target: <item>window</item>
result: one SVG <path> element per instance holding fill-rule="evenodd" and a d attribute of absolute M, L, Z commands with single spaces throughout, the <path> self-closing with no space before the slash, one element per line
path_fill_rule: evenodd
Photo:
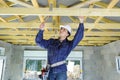
<path fill-rule="evenodd" d="M 3 68 L 4 60 L 2 59 L 0 59 L 0 80 L 2 80 Z"/>
<path fill-rule="evenodd" d="M 24 51 L 24 70 L 23 70 L 24 72 L 23 79 L 28 80 L 37 80 L 39 75 L 41 74 L 41 69 L 45 68 L 47 63 L 47 51 Z M 67 74 L 68 76 L 68 80 L 83 80 L 82 63 L 82 51 L 72 51 L 68 57 L 67 60 L 67 66 L 68 70 Z"/>
<path fill-rule="evenodd" d="M 116 64 L 117 72 L 120 73 L 120 56 L 116 57 Z"/>
<path fill-rule="evenodd" d="M 46 58 L 47 60 L 47 54 L 46 53 L 48 52 L 44 51 L 24 51 L 24 68 L 23 73 L 24 71 L 23 79 L 28 80 L 39 80 L 39 76 L 41 75 L 41 70 L 46 67 L 47 62 Z"/>
<path fill-rule="evenodd" d="M 2 52 L 1 51 L 0 49 L 0 56 Z"/>
<path fill-rule="evenodd" d="M 39 77 L 41 73 L 41 71 L 45 66 L 46 68 L 46 60 L 42 59 L 38 58 L 40 59 L 36 59 L 30 58 L 28 59 L 26 59 L 25 69 L 24 74 L 24 79 L 27 80 L 39 80 Z"/>
<path fill-rule="evenodd" d="M 0 56 L 4 56 L 4 53 L 5 49 L 1 47 L 0 48 Z"/>
<path fill-rule="evenodd" d="M 4 75 L 5 65 L 6 59 L 4 55 L 4 48 L 0 47 L 0 80 L 4 80 Z"/>
<path fill-rule="evenodd" d="M 80 65 L 81 65 L 80 60 L 68 60 L 67 71 L 68 69 L 67 73 L 68 77 L 68 80 L 82 80 L 82 75 L 81 77 L 82 73 L 82 69 Z"/>
<path fill-rule="evenodd" d="M 4 74 L 5 66 L 5 62 L 6 60 L 4 56 L 0 56 L 0 80 L 4 80 L 3 77 L 4 79 Z"/>

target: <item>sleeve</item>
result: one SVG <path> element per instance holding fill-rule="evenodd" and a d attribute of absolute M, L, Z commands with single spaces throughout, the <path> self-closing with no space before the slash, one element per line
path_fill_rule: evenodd
<path fill-rule="evenodd" d="M 84 35 L 84 24 L 82 23 L 80 23 L 77 31 L 75 35 L 73 40 L 72 40 L 70 45 L 71 49 L 71 50 L 77 46 L 77 45 L 82 39 Z"/>
<path fill-rule="evenodd" d="M 36 44 L 43 48 L 47 49 L 50 42 L 50 40 L 47 40 L 43 39 L 43 34 L 44 30 L 39 30 L 38 34 L 36 36 L 35 40 Z"/>

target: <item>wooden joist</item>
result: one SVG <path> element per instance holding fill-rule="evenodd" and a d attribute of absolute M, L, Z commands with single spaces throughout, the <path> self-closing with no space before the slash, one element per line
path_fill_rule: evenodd
<path fill-rule="evenodd" d="M 0 22 L 0 28 L 8 28 L 13 29 L 17 28 L 15 29 L 19 28 L 23 29 L 22 28 L 24 29 L 29 28 L 34 29 L 38 29 L 40 24 L 41 23 L 31 22 L 17 23 L 6 23 Z M 97 27 L 97 29 L 116 29 L 120 29 L 120 23 L 99 23 L 96 25 L 93 23 L 84 23 L 85 29 L 92 29 L 90 28 L 96 29 L 96 28 Z M 71 26 L 72 29 L 77 29 L 78 28 L 78 24 L 80 23 L 61 23 L 61 25 L 67 25 L 67 24 Z M 45 27 L 48 29 L 54 29 L 52 28 L 57 29 L 59 29 L 59 25 L 58 27 L 53 27 L 53 24 L 51 23 L 45 23 Z M 98 27 L 97 26 L 100 26 Z"/>
<path fill-rule="evenodd" d="M 73 8 L 53 8 L 53 10 L 51 11 L 49 11 L 49 8 L 0 8 L 0 15 L 35 15 L 50 16 L 120 16 L 120 9 L 102 9 L 98 8 L 92 9 L 84 8 L 78 9 L 80 8 L 71 9 Z"/>
<path fill-rule="evenodd" d="M 26 36 L 26 37 L 22 35 L 23 36 L 17 36 L 7 35 L 5 36 L 0 36 L 1 41 L 2 40 L 6 39 L 13 40 L 27 40 L 25 39 L 29 40 L 33 40 L 34 42 L 35 36 Z M 110 41 L 119 40 L 120 38 L 116 37 L 84 37 L 83 40 L 87 40 L 96 41 L 108 41 L 106 40 Z M 70 38 L 70 40 L 74 38 L 71 36 L 70 36 L 69 40 Z M 51 37 L 50 35 L 49 39 Z"/>
<path fill-rule="evenodd" d="M 23 31 L 6 31 L 5 33 L 5 30 L 1 30 L 3 31 L 0 31 L 0 34 L 13 35 L 23 35 L 21 34 L 30 35 L 36 35 L 38 31 L 34 31 L 36 30 L 32 31 L 25 30 Z M 88 32 L 90 33 L 85 32 L 85 35 L 88 36 L 120 36 L 120 32 Z M 45 33 L 44 31 L 44 36 L 54 36 L 54 35 L 58 36 L 58 32 L 56 35 L 55 31 L 46 31 Z M 70 36 L 74 36 L 76 32 L 72 32 L 72 35 Z M 6 32 L 7 32 L 7 33 L 6 34 Z"/>
<path fill-rule="evenodd" d="M 55 38 L 57 38 L 59 34 L 57 31 L 59 30 L 59 25 L 65 25 L 67 24 L 71 26 L 73 30 L 72 33 L 72 35 L 68 38 L 71 40 L 73 39 L 76 32 L 78 28 L 79 21 L 77 17 L 76 19 L 76 16 L 85 16 L 91 19 L 96 20 L 94 23 L 84 23 L 85 27 L 85 32 L 84 37 L 80 43 L 77 45 L 88 46 L 99 46 L 118 40 L 120 40 L 120 24 L 118 20 L 118 22 L 113 20 L 107 19 L 106 16 L 115 17 L 120 17 L 120 9 L 115 5 L 117 4 L 119 0 L 110 0 L 112 1 L 108 4 L 100 0 L 85 0 L 77 4 L 71 4 L 71 6 L 68 6 L 59 4 L 59 7 L 56 8 L 56 4 L 58 4 L 56 1 L 57 0 L 48 0 L 48 5 L 44 7 L 41 7 L 37 0 L 31 0 L 31 4 L 28 4 L 26 1 L 28 0 L 10 0 L 4 1 L 5 0 L 0 0 L 1 1 L 2 1 L 0 4 L 0 40 L 14 44 L 21 45 L 36 45 L 35 41 L 35 37 L 39 29 L 40 22 L 44 22 L 44 19 L 46 19 L 42 16 L 50 16 L 53 18 L 52 23 L 45 23 L 46 29 L 49 31 L 45 31 L 44 34 L 44 39 L 48 39 L 52 37 Z M 60 18 L 62 16 L 67 16 L 71 19 L 72 23 L 61 23 Z M 24 22 L 25 17 L 29 18 L 28 17 L 31 16 L 38 16 L 40 17 L 35 19 L 27 22 Z M 26 8 L 20 7 L 13 7 L 13 5 L 17 5 L 18 4 L 25 7 Z M 86 5 L 91 5 L 90 8 L 80 8 L 86 6 L 88 6 Z M 21 21 L 19 22 L 10 22 L 17 19 Z M 12 15 L 10 16 L 5 18 L 4 15 Z M 98 7 L 101 7 L 99 8 L 94 8 L 94 5 Z M 88 29 L 91 32 L 87 32 Z"/>

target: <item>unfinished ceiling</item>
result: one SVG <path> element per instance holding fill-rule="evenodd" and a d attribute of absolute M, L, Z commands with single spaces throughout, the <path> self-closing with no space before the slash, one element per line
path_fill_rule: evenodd
<path fill-rule="evenodd" d="M 118 0 L 0 0 L 0 40 L 10 43 L 20 45 L 36 45 L 35 42 L 35 37 L 39 29 L 39 27 L 40 23 L 44 21 L 45 23 L 46 28 L 44 34 L 44 38 L 47 39 L 52 38 L 50 37 L 57 38 L 58 38 L 58 35 L 59 25 L 64 24 L 69 24 L 72 28 L 72 34 L 69 38 L 69 39 L 73 39 L 75 33 L 78 27 L 79 21 L 77 17 L 78 16 L 85 16 L 85 24 L 84 22 L 85 28 L 85 34 L 83 39 L 79 44 L 79 45 L 86 46 L 101 46 L 114 41 L 119 40 L 120 40 L 120 1 Z"/>

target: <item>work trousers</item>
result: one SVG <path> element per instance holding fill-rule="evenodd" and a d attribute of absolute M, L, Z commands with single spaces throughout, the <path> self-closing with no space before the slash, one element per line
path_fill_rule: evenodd
<path fill-rule="evenodd" d="M 55 73 L 49 72 L 48 80 L 67 80 L 67 75 L 66 71 L 64 72 Z"/>

